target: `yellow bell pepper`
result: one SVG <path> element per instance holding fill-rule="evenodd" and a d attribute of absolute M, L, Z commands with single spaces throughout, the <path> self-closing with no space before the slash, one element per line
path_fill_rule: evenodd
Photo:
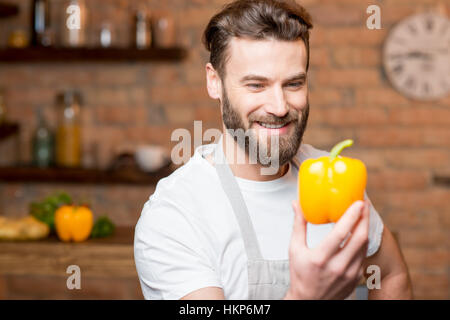
<path fill-rule="evenodd" d="M 332 150 L 329 156 L 321 157 L 317 159 L 308 159 L 302 162 L 299 171 L 298 183 L 300 204 L 306 221 L 315 224 L 323 224 L 333 222 L 337 222 L 353 202 L 360 200 L 364 200 L 364 194 L 367 178 L 367 171 L 364 163 L 360 160 L 346 157 L 338 156 L 343 149 L 352 145 L 353 140 L 346 140 L 337 144 Z"/>
<path fill-rule="evenodd" d="M 89 208 L 85 206 L 64 205 L 56 210 L 55 215 L 55 226 L 56 232 L 60 240 L 67 242 L 72 240 L 75 242 L 80 242 L 86 240 L 90 235 L 93 225 L 93 216 L 92 212 Z"/>

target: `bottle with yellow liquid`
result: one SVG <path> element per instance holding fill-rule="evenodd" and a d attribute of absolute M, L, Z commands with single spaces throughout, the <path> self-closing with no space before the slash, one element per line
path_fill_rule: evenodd
<path fill-rule="evenodd" d="M 80 118 L 81 106 L 81 98 L 79 92 L 72 90 L 66 90 L 65 92 L 58 94 L 57 98 L 58 118 L 58 125 L 56 133 L 56 165 L 63 167 L 79 167 L 81 164 L 81 122 Z"/>

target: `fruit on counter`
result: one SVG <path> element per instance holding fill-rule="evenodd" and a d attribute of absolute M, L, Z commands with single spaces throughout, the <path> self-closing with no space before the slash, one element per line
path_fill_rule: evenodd
<path fill-rule="evenodd" d="M 12 218 L 0 217 L 0 240 L 8 240 L 12 241 L 25 240 L 36 240 L 44 238 L 48 236 L 50 232 L 49 226 L 30 215 L 25 217 L 19 218 Z"/>
<path fill-rule="evenodd" d="M 30 204 L 30 214 L 39 220 L 45 223 L 49 226 L 51 232 L 55 230 L 54 223 L 55 216 L 55 212 L 60 206 L 73 203 L 71 197 L 67 193 L 61 192 L 47 197 L 43 200 L 39 202 L 34 202 Z"/>
<path fill-rule="evenodd" d="M 92 230 L 91 235 L 92 238 L 97 238 L 106 237 L 112 235 L 115 229 L 115 226 L 111 220 L 105 215 L 98 218 L 95 223 Z"/>
<path fill-rule="evenodd" d="M 86 240 L 90 236 L 93 225 L 93 212 L 86 206 L 67 205 L 63 205 L 56 210 L 54 219 L 55 229 L 58 237 L 61 241 L 68 242 L 72 241 L 77 242 L 81 242 Z"/>
<path fill-rule="evenodd" d="M 358 200 L 364 200 L 364 194 L 367 178 L 367 171 L 364 163 L 360 160 L 346 157 L 338 156 L 343 149 L 352 145 L 353 140 L 346 140 L 337 144 L 332 150 L 329 156 L 321 157 L 317 159 L 308 159 L 302 162 L 299 172 L 298 181 L 299 195 L 300 203 L 305 219 L 312 224 L 323 224 L 333 222 L 337 222 L 352 203 Z"/>

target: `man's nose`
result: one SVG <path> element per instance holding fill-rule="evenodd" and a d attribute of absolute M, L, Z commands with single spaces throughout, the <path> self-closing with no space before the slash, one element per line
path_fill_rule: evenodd
<path fill-rule="evenodd" d="M 289 112 L 289 108 L 286 100 L 284 91 L 283 90 L 280 86 L 274 86 L 270 93 L 270 100 L 266 105 L 266 109 L 265 111 L 274 115 L 280 118 L 284 116 Z"/>

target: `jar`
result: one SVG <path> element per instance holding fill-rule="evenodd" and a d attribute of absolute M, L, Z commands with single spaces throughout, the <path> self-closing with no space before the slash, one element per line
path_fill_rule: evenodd
<path fill-rule="evenodd" d="M 24 48 L 28 46 L 29 44 L 28 37 L 25 31 L 20 29 L 17 29 L 12 31 L 9 35 L 8 40 L 8 47 L 13 48 Z"/>
<path fill-rule="evenodd" d="M 77 167 L 81 165 L 81 120 L 80 116 L 81 108 L 81 97 L 78 91 L 72 90 L 68 90 L 57 95 L 57 107 L 58 111 L 57 118 L 56 145 L 56 165 L 64 167 Z"/>
<path fill-rule="evenodd" d="M 173 47 L 176 42 L 176 36 L 175 23 L 173 18 L 168 14 L 161 13 L 154 16 L 152 20 L 152 30 L 153 36 L 154 46 L 160 48 L 166 48 Z"/>

